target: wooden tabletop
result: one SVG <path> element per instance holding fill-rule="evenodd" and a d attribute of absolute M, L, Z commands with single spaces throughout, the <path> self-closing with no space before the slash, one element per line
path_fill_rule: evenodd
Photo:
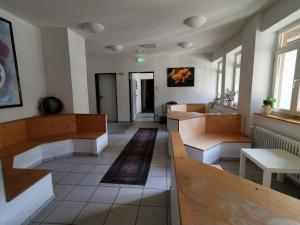
<path fill-rule="evenodd" d="M 300 225 L 300 201 L 296 199 L 268 188 L 226 172 L 225 172 L 191 159 L 187 156 L 183 156 L 183 145 L 179 133 L 173 131 L 172 136 L 172 143 L 174 155 L 175 170 L 181 225 Z"/>

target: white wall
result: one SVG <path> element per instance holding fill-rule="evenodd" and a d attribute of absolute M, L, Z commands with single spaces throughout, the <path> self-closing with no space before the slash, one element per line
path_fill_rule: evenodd
<path fill-rule="evenodd" d="M 50 96 L 54 96 L 62 100 L 64 107 L 64 113 L 72 113 L 74 109 L 73 106 L 72 85 L 71 77 L 69 49 L 68 44 L 68 40 L 67 29 L 63 28 L 43 28 L 42 31 L 44 61 L 46 77 L 47 93 Z"/>
<path fill-rule="evenodd" d="M 74 113 L 89 113 L 88 89 L 87 78 L 86 54 L 85 39 L 76 33 L 69 29 L 68 30 L 68 37 L 69 51 L 70 63 L 71 75 L 72 85 L 73 103 Z"/>
<path fill-rule="evenodd" d="M 155 111 L 157 115 L 161 115 L 162 105 L 169 101 L 176 101 L 179 103 L 206 103 L 214 99 L 216 91 L 216 70 L 215 65 L 210 62 L 210 56 L 185 54 L 162 54 L 145 55 L 145 63 L 139 63 L 135 61 L 133 55 L 106 56 L 87 56 L 88 74 L 88 80 L 90 103 L 90 113 L 96 113 L 95 82 L 94 73 L 102 73 L 117 72 L 118 106 L 118 115 L 119 121 L 129 121 L 130 117 L 129 94 L 129 89 L 128 72 L 154 72 L 155 92 Z M 187 66 L 195 67 L 195 87 L 180 87 L 176 88 L 172 87 L 167 87 L 167 68 L 170 67 L 189 67 Z"/>
<path fill-rule="evenodd" d="M 13 15 L 1 9 L 0 10 L 0 17 L 8 20 L 12 22 L 17 59 L 23 103 L 23 107 L 10 108 L 6 109 L 0 109 L 0 122 L 8 121 L 17 119 L 27 117 L 33 116 L 38 114 L 38 102 L 40 98 L 46 96 L 45 76 L 44 72 L 42 48 L 41 39 L 41 34 L 40 29 L 36 27 L 20 18 Z"/>
<path fill-rule="evenodd" d="M 263 117 L 253 116 L 253 113 L 257 112 L 261 112 L 262 106 L 262 100 L 271 94 L 272 79 L 273 73 L 274 54 L 275 44 L 275 32 L 285 24 L 291 23 L 300 18 L 300 15 L 296 16 L 299 11 L 299 1 L 288 0 L 286 1 L 279 1 L 265 12 L 258 13 L 248 20 L 243 27 L 242 31 L 235 35 L 218 50 L 212 54 L 212 60 L 215 60 L 228 52 L 240 44 L 242 45 L 241 73 L 239 101 L 239 108 L 237 112 L 242 114 L 243 122 L 243 131 L 247 134 L 251 134 L 251 130 L 253 124 L 267 128 L 294 138 L 299 139 L 299 135 L 295 132 L 298 128 L 296 126 L 286 122 L 277 121 Z M 219 107 L 219 111 L 224 111 L 220 105 Z"/>
<path fill-rule="evenodd" d="M 67 28 L 43 28 L 42 32 L 44 59 L 46 77 L 47 91 L 48 95 L 57 97 L 62 100 L 64 107 L 63 113 L 89 113 L 89 105 L 87 85 L 86 59 L 85 40 L 79 35 Z"/>

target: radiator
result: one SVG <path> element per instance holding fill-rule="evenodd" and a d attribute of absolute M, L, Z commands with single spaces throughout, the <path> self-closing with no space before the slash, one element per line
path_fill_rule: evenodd
<path fill-rule="evenodd" d="M 279 134 L 267 129 L 257 126 L 256 125 L 254 132 L 254 147 L 257 148 L 262 148 L 283 149 L 299 157 L 300 157 L 300 142 L 296 140 L 290 138 Z M 300 184 L 300 175 L 291 174 L 287 175 L 293 180 L 299 184 Z"/>

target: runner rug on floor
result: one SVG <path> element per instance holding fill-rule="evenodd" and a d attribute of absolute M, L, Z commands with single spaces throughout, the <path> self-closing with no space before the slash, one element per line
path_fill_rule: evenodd
<path fill-rule="evenodd" d="M 101 182 L 104 183 L 124 184 L 141 185 L 145 185 L 148 175 L 152 158 L 153 151 L 157 133 L 158 128 L 140 128 L 135 134 L 118 157 L 103 178 Z"/>

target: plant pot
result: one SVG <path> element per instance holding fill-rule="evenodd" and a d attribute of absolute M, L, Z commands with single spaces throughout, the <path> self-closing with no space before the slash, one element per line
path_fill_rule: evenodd
<path fill-rule="evenodd" d="M 233 107 L 233 105 L 234 101 L 228 101 L 227 104 L 228 107 Z"/>
<path fill-rule="evenodd" d="M 271 114 L 273 109 L 271 105 L 264 105 L 263 107 L 264 111 L 263 114 L 268 115 L 270 115 Z"/>

